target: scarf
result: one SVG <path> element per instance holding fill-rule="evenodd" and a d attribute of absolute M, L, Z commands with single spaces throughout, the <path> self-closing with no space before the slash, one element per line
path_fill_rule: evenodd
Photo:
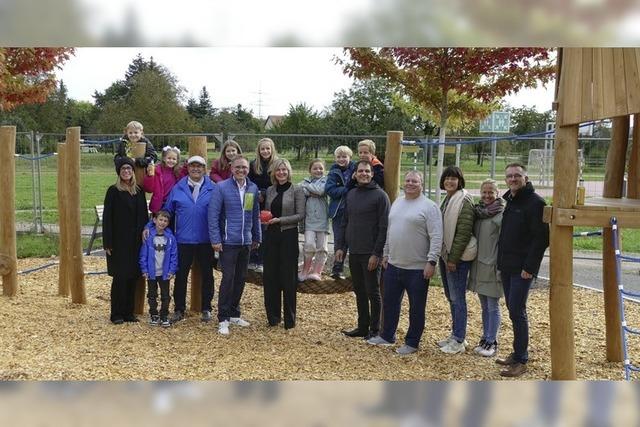
<path fill-rule="evenodd" d="M 189 176 L 188 179 L 188 184 L 193 187 L 192 195 L 194 202 L 196 202 L 200 191 L 201 186 L 204 182 L 204 179 L 200 179 L 202 180 L 198 182 L 193 181 Z"/>
<path fill-rule="evenodd" d="M 504 211 L 505 206 L 505 202 L 503 198 L 498 197 L 490 205 L 486 205 L 481 201 L 476 205 L 474 207 L 474 214 L 477 219 L 483 219 L 490 218 Z"/>

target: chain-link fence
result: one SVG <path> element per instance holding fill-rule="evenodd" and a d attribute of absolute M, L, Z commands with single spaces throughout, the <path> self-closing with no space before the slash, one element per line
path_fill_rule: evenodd
<path fill-rule="evenodd" d="M 466 187 L 472 194 L 478 195 L 480 183 L 492 174 L 501 185 L 504 166 L 516 161 L 528 166 L 531 180 L 539 193 L 546 197 L 551 197 L 553 182 L 553 140 L 548 137 L 512 137 L 508 139 L 497 139 L 494 151 L 491 142 L 485 137 L 447 136 L 444 165 L 458 163 L 465 175 Z M 16 149 L 16 198 L 17 220 L 21 227 L 41 232 L 44 224 L 57 224 L 57 162 L 55 154 L 57 143 L 65 141 L 65 134 L 22 132 L 17 134 Z M 231 132 L 202 134 L 146 134 L 160 154 L 162 146 L 178 146 L 184 154 L 188 149 L 188 137 L 196 135 L 205 135 L 210 145 L 209 160 L 219 157 L 221 144 L 227 139 L 233 139 L 239 143 L 245 155 L 251 159 L 256 157 L 256 145 L 263 136 L 273 139 L 280 156 L 290 159 L 294 172 L 294 183 L 308 175 L 309 160 L 316 158 L 324 159 L 328 169 L 333 163 L 333 152 L 338 145 L 349 145 L 357 159 L 357 143 L 365 138 L 375 142 L 377 155 L 384 162 L 387 135 L 317 135 L 295 134 L 252 134 Z M 115 182 L 113 155 L 121 134 L 83 134 L 81 148 L 81 204 L 83 225 L 90 226 L 95 220 L 94 207 L 103 203 L 106 188 Z M 425 173 L 425 192 L 432 198 L 438 190 L 437 161 L 438 141 L 422 136 L 405 136 L 401 161 L 401 176 L 409 170 L 416 169 Z M 584 181 L 587 197 L 601 196 L 606 154 L 610 140 L 606 138 L 579 138 L 579 145 L 581 154 L 579 175 Z M 459 149 L 456 153 L 456 145 L 460 141 Z"/>

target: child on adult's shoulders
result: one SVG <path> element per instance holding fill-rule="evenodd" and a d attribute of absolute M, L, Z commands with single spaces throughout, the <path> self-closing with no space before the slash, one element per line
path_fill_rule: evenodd
<path fill-rule="evenodd" d="M 150 164 L 157 163 L 158 159 L 156 151 L 150 141 L 144 136 L 143 125 L 137 121 L 131 121 L 126 126 L 124 130 L 124 134 L 119 143 L 114 159 L 114 164 L 119 158 L 126 157 L 134 159 L 136 166 L 145 168 Z M 144 156 L 140 157 L 134 157 L 133 153 L 133 149 L 136 143 L 138 142 L 146 144 Z"/>
<path fill-rule="evenodd" d="M 376 147 L 374 142 L 370 139 L 366 139 L 358 142 L 358 155 L 360 160 L 365 160 L 371 163 L 373 171 L 373 180 L 384 190 L 384 166 L 382 162 L 376 157 L 375 152 Z"/>

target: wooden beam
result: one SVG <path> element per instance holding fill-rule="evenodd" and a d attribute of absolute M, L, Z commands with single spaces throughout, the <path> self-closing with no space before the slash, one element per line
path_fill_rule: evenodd
<path fill-rule="evenodd" d="M 146 288 L 145 278 L 141 276 L 136 282 L 135 286 L 136 286 L 134 298 L 134 313 L 140 315 L 144 313 Z M 146 142 L 139 142 L 134 144 L 132 151 L 133 158 L 144 158 L 146 151 Z M 134 165 L 134 173 L 137 184 L 141 189 L 146 172 L 145 168 L 140 166 Z"/>
<path fill-rule="evenodd" d="M 201 311 L 202 303 L 202 298 L 201 294 L 202 288 L 202 277 L 199 265 L 197 263 L 194 257 L 194 261 L 191 267 L 191 290 L 190 309 L 197 312 Z M 188 138 L 188 144 L 189 156 L 198 155 L 202 157 L 208 162 L 207 157 L 207 141 L 206 136 L 193 136 Z M 208 164 L 205 172 L 208 176 L 209 165 Z"/>
<path fill-rule="evenodd" d="M 550 317 L 552 380 L 567 380 L 576 379 L 573 310 L 573 227 L 561 225 L 554 220 L 551 222 L 550 243 L 550 286 L 549 303 Z M 557 127 L 554 160 L 554 178 L 553 201 L 554 207 L 564 208 L 571 207 L 575 203 L 578 172 L 577 164 L 578 142 L 578 125 Z"/>
<path fill-rule="evenodd" d="M 69 265 L 71 261 L 67 256 L 69 243 L 68 242 L 68 224 L 67 213 L 69 205 L 67 198 L 67 189 L 64 183 L 66 183 L 66 143 L 57 143 L 57 193 L 59 226 L 59 260 L 58 295 L 67 297 L 70 293 L 70 281 L 68 273 Z"/>
<path fill-rule="evenodd" d="M 640 121 L 640 114 L 634 114 L 634 124 L 633 131 L 632 146 L 628 163 L 627 188 L 627 197 L 631 199 L 640 199 Z"/>
<path fill-rule="evenodd" d="M 18 291 L 17 268 L 17 253 L 15 219 L 15 164 L 16 126 L 0 126 L 0 133 L 0 178 L 0 186 L 2 193 L 0 200 L 0 273 L 2 277 L 3 295 L 13 297 L 17 295 Z"/>
<path fill-rule="evenodd" d="M 81 179 L 80 170 L 80 127 L 71 127 L 66 129 L 66 158 L 65 162 L 66 168 L 65 176 L 66 180 L 68 208 L 67 215 L 67 222 L 68 250 L 67 254 L 70 258 L 70 262 L 67 273 L 68 273 L 70 290 L 72 302 L 82 304 L 86 304 L 86 294 L 84 280 L 84 272 L 81 233 L 81 221 L 80 198 Z"/>
<path fill-rule="evenodd" d="M 401 144 L 403 137 L 403 131 L 387 131 L 387 138 L 385 154 L 384 175 L 385 189 L 392 204 L 395 199 L 396 199 L 399 189 L 401 166 L 401 155 L 402 149 Z"/>
<path fill-rule="evenodd" d="M 553 207 L 552 221 L 558 225 L 567 226 L 581 226 L 604 227 L 609 227 L 611 215 L 618 217 L 618 223 L 621 228 L 640 228 L 640 210 L 634 211 L 616 211 L 615 209 L 607 210 L 586 210 L 574 208 L 561 208 Z"/>
<path fill-rule="evenodd" d="M 606 330 L 607 360 L 617 362 L 623 361 L 623 356 L 620 329 L 620 318 L 616 272 L 616 261 L 612 241 L 612 232 L 610 227 L 604 227 L 603 232 L 603 282 Z M 622 194 L 626 155 L 629 133 L 629 116 L 615 117 L 612 121 L 612 136 L 605 166 L 605 180 L 603 190 L 603 197 L 612 198 L 620 198 Z M 619 82 L 616 82 L 616 109 L 619 102 L 617 91 Z M 614 57 L 623 55 L 621 50 L 617 55 L 615 50 Z M 616 66 L 620 67 L 619 58 Z"/>

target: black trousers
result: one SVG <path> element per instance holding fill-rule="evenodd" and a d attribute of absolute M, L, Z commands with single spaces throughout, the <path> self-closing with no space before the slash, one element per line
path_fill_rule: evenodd
<path fill-rule="evenodd" d="M 160 296 L 161 302 L 160 315 L 163 319 L 168 316 L 169 303 L 171 299 L 169 289 L 170 285 L 168 280 L 163 280 L 162 276 L 158 276 L 154 279 L 148 278 L 148 289 L 147 296 L 149 308 L 149 315 L 158 315 L 157 303 L 158 291 L 158 286 L 160 289 Z"/>
<path fill-rule="evenodd" d="M 275 230 L 271 227 L 267 229 L 264 241 L 264 269 L 263 278 L 265 307 L 268 321 L 270 325 L 274 326 L 280 323 L 281 317 L 281 310 L 283 310 L 285 328 L 291 328 L 295 326 L 296 310 L 296 299 L 297 273 L 299 249 L 298 244 L 298 228 L 289 229 L 284 231 Z"/>
<path fill-rule="evenodd" d="M 122 319 L 134 317 L 134 302 L 136 285 L 138 278 L 123 278 L 115 275 L 112 280 L 111 291 L 111 321 Z"/>
<path fill-rule="evenodd" d="M 223 249 L 220 255 L 220 263 L 222 270 L 222 278 L 220 284 L 218 298 L 218 320 L 223 321 L 228 320 L 232 317 L 241 317 L 240 302 L 245 285 L 250 247 L 249 245 L 223 245 Z"/>
<path fill-rule="evenodd" d="M 381 302 L 380 281 L 380 265 L 373 271 L 368 271 L 368 262 L 371 254 L 349 254 L 349 266 L 356 300 L 358 315 L 358 328 L 362 330 L 378 333 L 380 328 Z"/>
<path fill-rule="evenodd" d="M 201 292 L 201 297 L 202 303 L 201 310 L 211 310 L 211 303 L 214 293 L 213 263 L 214 255 L 213 249 L 209 243 L 191 244 L 182 244 L 178 243 L 178 269 L 175 280 L 173 297 L 174 301 L 175 311 L 185 312 L 186 306 L 187 280 L 190 268 L 194 259 L 200 269 L 202 281 Z"/>

